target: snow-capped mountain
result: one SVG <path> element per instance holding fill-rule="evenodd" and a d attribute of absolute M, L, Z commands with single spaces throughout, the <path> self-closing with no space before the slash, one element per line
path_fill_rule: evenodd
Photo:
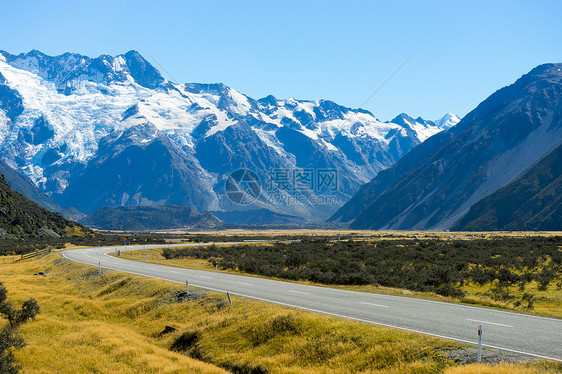
<path fill-rule="evenodd" d="M 457 116 L 456 115 L 451 113 L 447 113 L 441 118 L 435 121 L 434 122 L 437 127 L 441 129 L 446 130 L 454 126 L 458 123 L 459 123 L 461 119 Z"/>
<path fill-rule="evenodd" d="M 455 114 L 448 113 L 443 117 L 435 122 L 433 121 L 425 120 L 420 117 L 414 119 L 404 113 L 402 113 L 389 122 L 402 125 L 405 128 L 414 132 L 416 138 L 422 142 L 434 135 L 453 126 L 461 120 Z"/>
<path fill-rule="evenodd" d="M 31 178 L 38 187 L 64 205 L 71 205 L 88 214 L 104 206 L 182 204 L 201 210 L 226 210 L 266 208 L 307 217 L 326 217 L 341 205 L 363 184 L 429 137 L 447 127 L 423 119 L 385 123 L 378 120 L 368 111 L 350 109 L 326 100 L 313 101 L 290 99 L 279 100 L 272 96 L 254 100 L 222 84 L 176 84 L 167 80 L 137 52 L 131 51 L 123 55 L 92 58 L 70 53 L 52 57 L 35 50 L 25 54 L 15 55 L 0 51 L 0 155 L 8 164 Z M 278 191 L 267 188 L 272 170 L 329 169 L 337 170 L 338 186 L 334 191 L 318 191 L 313 185 L 304 191 L 284 190 L 283 194 L 305 196 L 294 201 L 279 201 L 272 198 Z M 225 197 L 224 184 L 228 175 L 239 167 L 253 170 L 261 180 L 262 194 L 251 207 L 238 207 Z M 310 201 L 321 193 L 332 196 L 336 199 L 321 206 Z M 442 123 L 455 123 L 452 117 Z"/>

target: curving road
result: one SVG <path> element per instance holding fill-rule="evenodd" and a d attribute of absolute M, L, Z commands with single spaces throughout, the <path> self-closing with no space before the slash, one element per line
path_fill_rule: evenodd
<path fill-rule="evenodd" d="M 106 255 L 111 252 L 154 248 L 208 245 L 213 243 L 198 243 L 196 244 L 119 246 L 67 250 L 63 252 L 64 257 L 79 262 L 111 269 L 185 284 L 186 280 L 191 285 L 205 289 L 229 293 L 240 296 L 317 312 L 454 340 L 465 343 L 475 344 L 477 340 L 477 325 L 483 325 L 483 346 L 551 360 L 562 361 L 562 320 L 558 319 L 463 305 L 404 297 L 359 292 L 298 284 L 287 282 L 215 272 L 191 270 L 128 260 Z M 244 244 L 239 242 L 227 244 Z"/>

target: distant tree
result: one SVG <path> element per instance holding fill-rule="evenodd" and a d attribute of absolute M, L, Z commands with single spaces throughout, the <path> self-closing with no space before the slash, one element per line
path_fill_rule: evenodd
<path fill-rule="evenodd" d="M 22 324 L 30 320 L 34 319 L 40 310 L 37 301 L 31 298 L 23 303 L 21 309 L 15 309 L 7 300 L 7 290 L 0 281 L 0 313 L 8 322 L 0 331 L 0 373 L 11 374 L 19 372 L 20 368 L 13 355 L 13 351 L 24 347 L 26 342 L 18 335 L 17 328 Z"/>

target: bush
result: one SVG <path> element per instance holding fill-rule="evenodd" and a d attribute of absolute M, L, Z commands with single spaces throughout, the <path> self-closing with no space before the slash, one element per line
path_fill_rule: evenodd
<path fill-rule="evenodd" d="M 455 287 L 450 284 L 445 284 L 437 289 L 435 292 L 440 295 L 449 297 L 460 298 L 464 297 L 465 293 L 465 292 Z"/>
<path fill-rule="evenodd" d="M 522 301 L 528 302 L 526 308 L 529 309 L 533 309 L 536 298 L 534 294 L 529 293 L 525 292 L 522 296 Z"/>
<path fill-rule="evenodd" d="M 291 280 L 317 282 L 330 285 L 359 285 L 374 284 L 388 287 L 401 288 L 424 292 L 434 292 L 443 296 L 462 297 L 464 292 L 454 286 L 472 281 L 480 285 L 489 285 L 496 288 L 491 290 L 495 299 L 505 301 L 513 298 L 506 288 L 518 283 L 522 287 L 536 278 L 540 287 L 546 288 L 550 282 L 560 276 L 562 256 L 558 248 L 562 245 L 562 237 L 503 238 L 464 240 L 447 240 L 437 239 L 419 240 L 401 239 L 369 241 L 351 241 L 330 242 L 326 240 L 306 240 L 290 243 L 276 243 L 272 245 L 250 245 L 189 247 L 163 250 L 164 258 L 189 258 L 205 259 L 214 265 L 217 260 L 221 269 L 232 270 Z M 540 271 L 546 262 L 549 266 Z"/>
<path fill-rule="evenodd" d="M 17 334 L 17 328 L 22 324 L 30 320 L 34 319 L 39 312 L 39 307 L 36 300 L 30 299 L 24 302 L 21 309 L 14 309 L 12 305 L 7 300 L 7 290 L 0 281 L 0 313 L 8 320 L 8 324 L 0 331 L 0 372 L 7 374 L 18 373 L 20 369 L 13 355 L 14 350 L 20 349 L 25 346 L 25 341 Z"/>

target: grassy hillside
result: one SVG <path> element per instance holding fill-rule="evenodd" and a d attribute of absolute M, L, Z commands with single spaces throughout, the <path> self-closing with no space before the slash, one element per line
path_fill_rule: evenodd
<path fill-rule="evenodd" d="M 38 318 L 23 327 L 21 332 L 28 345 L 16 354 L 26 373 L 186 373 L 351 373 L 448 373 L 473 373 L 475 368 L 481 373 L 528 373 L 535 372 L 554 373 L 562 367 L 552 363 L 460 365 L 453 353 L 462 351 L 474 359 L 474 350 L 464 351 L 458 344 L 435 338 L 253 301 L 235 297 L 231 307 L 223 294 L 212 293 L 192 301 L 177 302 L 182 286 L 170 283 L 117 272 L 108 272 L 98 275 L 96 268 L 61 260 L 58 255 L 10 264 L 0 264 L 0 270 L 6 277 L 5 284 L 14 303 L 32 296 L 38 300 L 41 310 Z M 166 325 L 174 327 L 175 331 L 163 333 Z M 46 271 L 46 276 L 33 276 L 37 271 Z M 489 351 L 483 357 L 494 359 Z"/>
<path fill-rule="evenodd" d="M 216 228 L 222 225 L 223 222 L 209 212 L 199 212 L 187 206 L 173 205 L 161 205 L 157 206 L 132 206 L 110 207 L 103 208 L 93 213 L 81 221 L 86 226 L 99 229 L 110 230 L 154 230 L 184 228 L 194 228 L 203 229 Z"/>
<path fill-rule="evenodd" d="M 5 178 L 10 187 L 49 211 L 58 213 L 71 220 L 76 220 L 85 216 L 72 207 L 64 208 L 52 198 L 41 191 L 34 185 L 30 179 L 20 174 L 5 163 L 0 160 L 0 172 Z"/>
<path fill-rule="evenodd" d="M 68 220 L 56 213 L 51 212 L 40 206 L 36 203 L 26 198 L 21 194 L 11 189 L 3 175 L 0 175 L 0 237 L 17 238 L 24 238 L 46 236 L 62 236 L 79 231 L 83 233 L 83 228 L 75 222 Z"/>
<path fill-rule="evenodd" d="M 258 225 L 262 224 L 279 225 L 302 225 L 306 223 L 306 220 L 300 217 L 293 216 L 279 213 L 263 208 L 261 209 L 257 209 L 245 211 L 213 211 L 212 213 L 221 220 L 227 223 L 239 225 Z"/>

